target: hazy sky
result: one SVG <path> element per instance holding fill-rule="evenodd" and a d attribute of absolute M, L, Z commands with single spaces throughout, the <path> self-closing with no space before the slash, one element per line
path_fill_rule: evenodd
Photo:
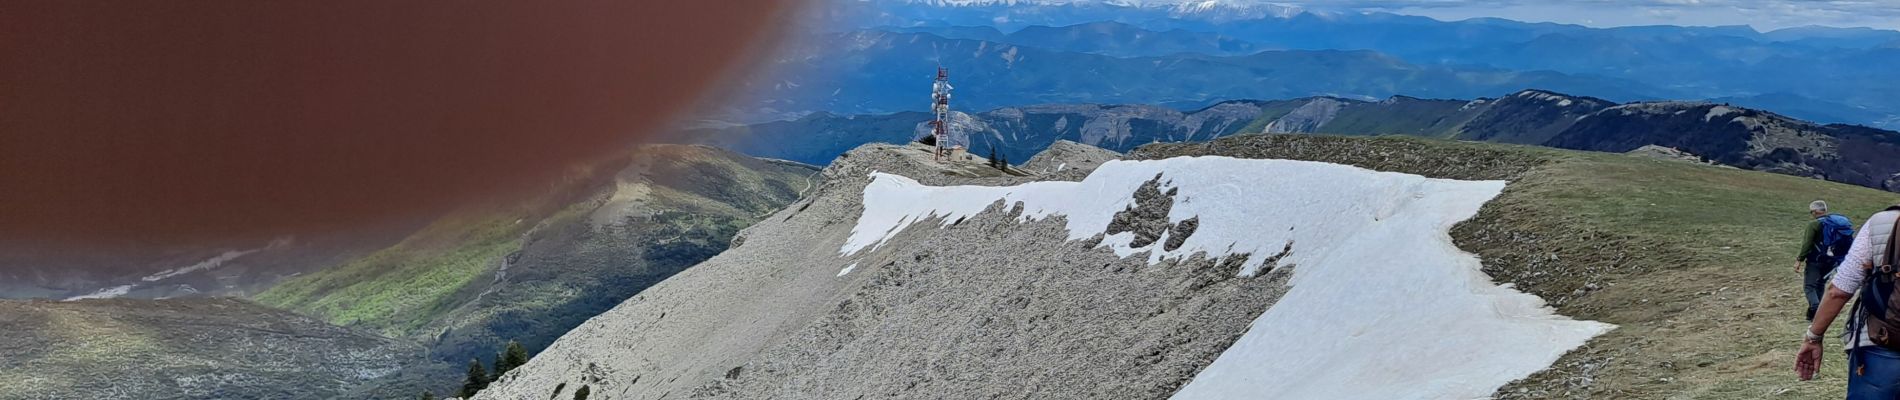
<path fill-rule="evenodd" d="M 1387 11 L 1452 20 L 1479 17 L 1498 17 L 1525 21 L 1571 23 L 1591 26 L 1666 25 L 1751 25 L 1762 30 L 1808 25 L 1900 29 L 1900 0 L 1569 0 L 1559 1 L 1537 0 L 1294 0 L 1277 2 L 1319 8 L 1344 8 Z"/>

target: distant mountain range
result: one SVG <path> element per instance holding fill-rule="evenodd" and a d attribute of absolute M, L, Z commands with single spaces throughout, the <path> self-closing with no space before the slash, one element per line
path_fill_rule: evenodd
<path fill-rule="evenodd" d="M 1280 48 L 1250 42 L 1219 33 L 1182 30 L 1151 31 L 1120 22 L 1102 21 L 1059 27 L 1029 26 L 1008 34 L 989 26 L 959 27 L 889 27 L 876 30 L 903 33 L 927 33 L 953 39 L 969 39 L 1012 44 L 1061 51 L 1087 53 L 1121 57 L 1157 57 L 1184 53 L 1229 56 L 1250 54 L 1265 50 L 1280 50 Z"/>
<path fill-rule="evenodd" d="M 1327 11 L 1243 1 L 1150 2 L 1138 1 L 867 1 L 826 2 L 814 36 L 785 48 L 777 59 L 745 83 L 746 101 L 714 113 L 712 119 L 745 122 L 786 119 L 817 111 L 847 114 L 926 110 L 918 92 L 938 64 L 952 68 L 952 80 L 967 91 L 954 102 L 966 108 L 979 109 L 1049 103 L 1143 103 L 1195 108 L 1230 99 L 1329 96 L 1370 100 L 1397 95 L 1432 98 L 1469 98 L 1536 87 L 1615 100 L 1700 99 L 1774 110 L 1812 121 L 1900 128 L 1900 97 L 1886 95 L 1900 90 L 1900 32 L 1863 28 L 1801 27 L 1762 32 L 1746 26 L 1643 26 L 1604 28 L 1486 18 L 1452 21 L 1385 13 Z"/>
<path fill-rule="evenodd" d="M 1707 102 L 1656 101 L 1626 103 L 1541 90 L 1527 90 L 1496 98 L 1440 100 L 1395 96 L 1377 102 L 1327 96 L 1272 101 L 1234 100 L 1187 112 L 1153 105 L 1066 104 L 1000 108 L 976 114 L 953 114 L 955 142 L 967 144 L 973 153 L 985 156 L 992 146 L 1006 159 L 1022 161 L 1058 140 L 1070 140 L 1121 152 L 1152 142 L 1197 141 L 1245 133 L 1313 133 L 1351 135 L 1408 135 L 1625 153 L 1647 145 L 1675 148 L 1723 165 L 1811 177 L 1900 192 L 1900 142 L 1900 132 L 1844 124 L 1818 124 L 1737 105 Z M 926 113 L 905 112 L 873 115 L 814 114 L 801 119 L 748 125 L 700 128 L 683 132 L 679 139 L 724 146 L 755 155 L 821 164 L 864 142 L 899 142 L 921 137 L 928 130 Z"/>
<path fill-rule="evenodd" d="M 772 71 L 826 71 L 762 75 L 746 83 L 749 102 L 741 102 L 726 115 L 744 115 L 757 120 L 781 119 L 816 111 L 847 114 L 924 110 L 928 100 L 926 88 L 936 65 L 949 68 L 955 90 L 953 108 L 978 109 L 1052 103 L 1116 103 L 1175 104 L 1193 108 L 1228 99 L 1263 98 L 1292 98 L 1322 95 L 1372 99 L 1402 94 L 1437 97 L 1472 97 L 1536 87 L 1595 94 L 1621 99 L 1668 98 L 1672 92 L 1621 79 L 1579 76 L 1546 71 L 1522 72 L 1483 67 L 1417 65 L 1373 51 L 1310 50 L 1265 51 L 1236 57 L 1187 53 L 1156 57 L 1120 57 L 972 39 L 951 39 L 927 33 L 906 33 L 870 30 L 828 35 L 822 40 L 786 50 L 793 55 L 775 59 Z"/>
<path fill-rule="evenodd" d="M 1784 43 L 1817 48 L 1874 48 L 1900 40 L 1900 31 L 1853 27 L 1802 26 L 1763 32 L 1744 25 L 1722 26 L 1679 26 L 1665 25 L 1598 28 L 1569 24 L 1524 22 L 1498 18 L 1482 18 L 1448 21 L 1419 16 L 1298 6 L 1247 0 L 1216 0 L 1200 1 L 1068 0 L 942 1 L 872 0 L 823 3 L 826 27 L 845 30 L 893 26 L 990 26 L 1008 32 L 1035 26 L 1056 27 L 1101 22 L 1116 22 L 1156 31 L 1179 29 L 1200 32 L 1218 32 L 1253 42 L 1284 45 L 1290 48 L 1363 48 L 1414 49 L 1394 52 L 1407 54 L 1422 48 L 1464 48 L 1523 42 L 1548 34 L 1599 33 L 1628 38 L 1656 38 L 1685 35 L 1707 37 L 1729 36 L 1762 43 Z"/>

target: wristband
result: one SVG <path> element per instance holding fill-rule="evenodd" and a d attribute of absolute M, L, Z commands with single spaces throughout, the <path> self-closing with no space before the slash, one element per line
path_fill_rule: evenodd
<path fill-rule="evenodd" d="M 1818 344 L 1822 342 L 1824 338 L 1822 335 L 1815 334 L 1810 330 L 1804 330 L 1804 341 L 1810 343 L 1814 343 Z"/>

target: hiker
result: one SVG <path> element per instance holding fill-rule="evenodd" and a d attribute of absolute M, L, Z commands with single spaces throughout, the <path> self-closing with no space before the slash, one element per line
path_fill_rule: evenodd
<path fill-rule="evenodd" d="M 1812 321 L 1825 289 L 1828 275 L 1840 264 L 1842 257 L 1848 253 L 1854 234 L 1851 220 L 1838 214 L 1830 214 L 1826 201 L 1816 200 L 1809 205 L 1810 215 L 1813 219 L 1807 226 L 1805 240 L 1799 251 L 1795 271 L 1803 274 L 1804 292 L 1808 304 L 1806 319 Z"/>
<path fill-rule="evenodd" d="M 1900 241 L 1900 204 L 1870 217 L 1855 237 L 1850 251 L 1845 254 L 1839 269 L 1830 282 L 1815 318 L 1804 333 L 1803 343 L 1798 351 L 1795 369 L 1800 380 L 1811 380 L 1822 362 L 1822 342 L 1828 328 L 1851 298 L 1858 293 L 1861 297 L 1849 319 L 1843 339 L 1848 359 L 1848 399 L 1900 399 L 1900 318 L 1892 318 L 1900 313 L 1900 276 Z"/>

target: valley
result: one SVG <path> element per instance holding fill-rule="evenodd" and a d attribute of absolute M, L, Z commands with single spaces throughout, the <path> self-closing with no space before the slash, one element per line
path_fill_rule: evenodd
<path fill-rule="evenodd" d="M 817 184 L 816 170 L 803 164 L 752 158 L 709 147 L 681 145 L 641 145 L 603 163 L 581 167 L 541 191 L 466 207 L 441 216 L 383 248 L 327 254 L 334 264 L 314 266 L 248 297 L 153 300 L 133 298 L 146 290 L 104 293 L 129 297 L 71 301 L 19 300 L 0 302 L 0 320 L 15 320 L 34 333 L 10 348 L 26 349 L 49 343 L 74 343 L 100 359 L 64 351 L 21 351 L 7 363 L 40 367 L 9 369 L 8 382 L 42 382 L 17 391 L 0 388 L 0 399 L 87 398 L 105 399 L 194 398 L 406 398 L 426 390 L 447 396 L 461 381 L 460 366 L 474 358 L 490 364 L 503 344 L 513 340 L 536 352 L 576 325 L 670 276 L 723 251 L 739 231 Z M 298 247 L 281 243 L 261 250 L 228 252 L 197 270 L 171 269 L 148 272 L 157 281 L 280 260 L 271 256 Z M 60 384 L 73 371 L 139 371 L 152 370 L 115 379 L 102 375 Z M 183 392 L 148 398 L 135 388 L 175 386 Z M 255 332 L 232 327 L 285 325 Z M 95 341 L 78 340 L 86 331 L 102 335 Z M 120 392 L 88 393 L 91 387 L 109 387 Z M 224 380 L 190 384 L 172 383 L 215 378 Z M 228 354 L 241 357 L 230 361 L 212 361 Z M 303 376 L 320 377 L 314 384 L 300 381 Z M 281 365 L 293 355 L 308 358 Z M 200 296 L 232 295 L 228 293 L 196 293 Z"/>
<path fill-rule="evenodd" d="M 376 382 L 398 379 L 430 380 L 455 378 L 453 367 L 432 364 L 421 345 L 378 336 L 369 332 L 326 324 L 322 321 L 236 299 L 104 300 L 56 301 L 0 300 L 0 324 L 7 327 L 7 335 L 0 335 L 0 361 L 9 367 L 0 370 L 0 399 L 152 399 L 385 398 L 415 393 L 409 391 L 379 392 Z"/>

